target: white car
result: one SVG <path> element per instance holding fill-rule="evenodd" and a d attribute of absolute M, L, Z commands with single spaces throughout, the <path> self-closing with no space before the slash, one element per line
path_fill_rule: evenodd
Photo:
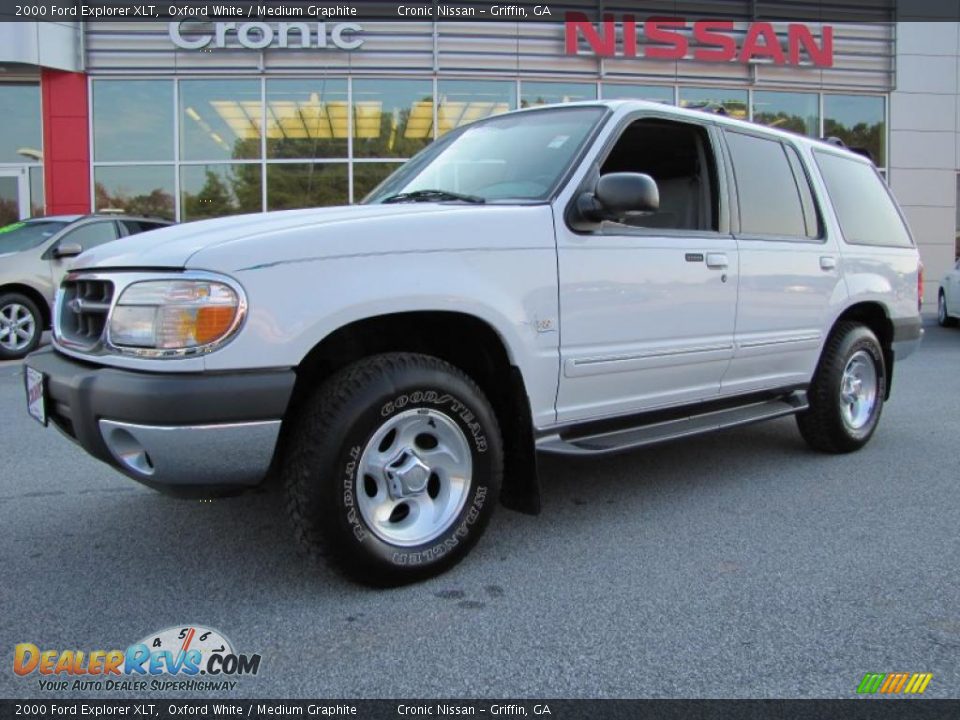
<path fill-rule="evenodd" d="M 254 486 L 273 476 L 283 481 L 296 538 L 355 578 L 378 585 L 402 583 L 437 574 L 461 559 L 478 539 L 498 502 L 533 514 L 539 510 L 536 452 L 595 456 L 791 414 L 811 447 L 831 453 L 853 452 L 869 442 L 890 392 L 895 365 L 921 341 L 919 256 L 897 206 L 872 162 L 840 147 L 715 115 L 641 102 L 609 101 L 531 109 L 490 118 L 453 131 L 405 164 L 357 206 L 268 213 L 186 224 L 119 241 L 83 254 L 57 293 L 53 348 L 27 357 L 28 410 L 41 422 L 49 421 L 94 456 L 157 490 L 187 494 Z"/>
<path fill-rule="evenodd" d="M 958 259 L 953 269 L 948 272 L 941 281 L 938 293 L 938 323 L 944 327 L 951 327 L 956 325 L 960 319 L 960 259 Z"/>

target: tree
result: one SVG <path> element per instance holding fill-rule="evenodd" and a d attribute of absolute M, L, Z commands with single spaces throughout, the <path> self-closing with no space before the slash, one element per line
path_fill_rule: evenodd
<path fill-rule="evenodd" d="M 192 220 L 234 214 L 238 212 L 237 204 L 227 185 L 215 171 L 205 170 L 205 182 L 200 191 L 195 195 L 184 191 L 182 213 L 184 219 Z"/>
<path fill-rule="evenodd" d="M 173 219 L 175 206 L 173 195 L 159 188 L 155 188 L 148 193 L 130 196 L 123 186 L 111 193 L 102 182 L 96 182 L 95 187 L 95 206 L 98 210 L 109 209 L 120 209 L 129 214 Z"/>

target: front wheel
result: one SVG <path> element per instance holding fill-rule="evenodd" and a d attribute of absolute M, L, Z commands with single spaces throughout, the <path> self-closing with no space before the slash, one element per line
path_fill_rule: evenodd
<path fill-rule="evenodd" d="M 797 415 L 797 423 L 802 436 L 812 448 L 825 452 L 846 453 L 860 449 L 867 443 L 875 430 L 881 414 L 886 390 L 886 370 L 882 349 L 875 335 L 869 328 L 855 322 L 844 322 L 836 328 L 828 340 L 808 392 L 809 409 Z"/>
<path fill-rule="evenodd" d="M 945 298 L 945 294 L 941 291 L 938 295 L 938 324 L 942 327 L 951 327 L 957 324 L 957 320 L 949 315 Z"/>
<path fill-rule="evenodd" d="M 482 533 L 498 500 L 503 462 L 500 431 L 493 411 L 480 389 L 468 376 L 442 360 L 425 355 L 395 353 L 371 357 L 354 363 L 327 380 L 306 403 L 294 429 L 283 473 L 288 499 L 287 506 L 298 540 L 311 554 L 326 555 L 341 571 L 357 580 L 375 585 L 397 585 L 436 575 L 462 559 Z"/>
<path fill-rule="evenodd" d="M 30 298 L 18 293 L 8 293 L 0 295 L 0 360 L 13 360 L 22 358 L 38 347 L 43 331 L 43 320 L 39 308 Z"/>

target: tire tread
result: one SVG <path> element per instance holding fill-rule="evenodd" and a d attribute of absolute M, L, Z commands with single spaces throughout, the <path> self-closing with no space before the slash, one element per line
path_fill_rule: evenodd
<path fill-rule="evenodd" d="M 837 325 L 828 338 L 810 386 L 808 390 L 809 409 L 796 416 L 797 424 L 802 437 L 814 449 L 826 453 L 837 454 L 850 452 L 860 448 L 866 441 L 855 440 L 848 435 L 836 406 L 837 402 L 834 388 L 829 381 L 830 372 L 843 360 L 843 348 L 849 335 L 866 326 L 854 321 L 844 321 Z M 877 369 L 885 379 L 885 368 L 881 367 Z M 876 402 L 882 403 L 882 394 Z"/>
<path fill-rule="evenodd" d="M 349 566 L 335 527 L 336 519 L 333 507 L 317 508 L 312 499 L 316 497 L 316 489 L 310 486 L 315 480 L 316 468 L 329 466 L 328 458 L 338 450 L 315 439 L 333 436 L 336 424 L 355 396 L 373 383 L 389 379 L 407 370 L 416 369 L 452 375 L 469 386 L 471 390 L 486 401 L 484 394 L 473 380 L 458 368 L 434 356 L 403 352 L 396 352 L 372 356 L 358 361 L 333 374 L 318 387 L 304 405 L 299 417 L 293 419 L 294 425 L 284 466 L 285 505 L 297 545 L 311 559 L 333 561 L 328 563 L 343 576 L 378 586 L 390 586 L 417 579 L 411 575 L 393 577 L 363 567 Z M 467 553 L 459 553 L 444 565 L 444 570 L 455 564 Z M 494 480 L 499 488 L 502 473 L 502 463 Z M 500 432 L 494 415 L 492 432 Z"/>

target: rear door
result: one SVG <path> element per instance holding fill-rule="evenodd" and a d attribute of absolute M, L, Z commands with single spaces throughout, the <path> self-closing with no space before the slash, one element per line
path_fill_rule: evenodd
<path fill-rule="evenodd" d="M 605 222 L 586 227 L 573 227 L 562 211 L 556 213 L 561 329 L 561 369 L 557 406 L 558 422 L 571 422 L 638 412 L 715 397 L 732 354 L 738 271 L 737 244 L 729 232 L 726 213 L 724 172 L 718 170 L 715 129 L 710 125 L 645 115 L 627 120 L 610 147 L 596 162 L 596 172 L 584 182 L 590 187 L 604 170 L 642 172 L 652 175 L 660 186 L 660 212 L 627 220 L 629 224 Z M 640 133 L 630 141 L 627 133 Z"/>
<path fill-rule="evenodd" d="M 808 383 L 817 361 L 830 315 L 831 299 L 844 293 L 837 239 L 823 232 L 824 222 L 810 185 L 810 173 L 794 145 L 774 137 L 728 129 L 723 132 L 732 170 L 737 212 L 732 214 L 740 256 L 740 279 L 733 359 L 722 383 L 722 394 L 729 395 Z"/>

